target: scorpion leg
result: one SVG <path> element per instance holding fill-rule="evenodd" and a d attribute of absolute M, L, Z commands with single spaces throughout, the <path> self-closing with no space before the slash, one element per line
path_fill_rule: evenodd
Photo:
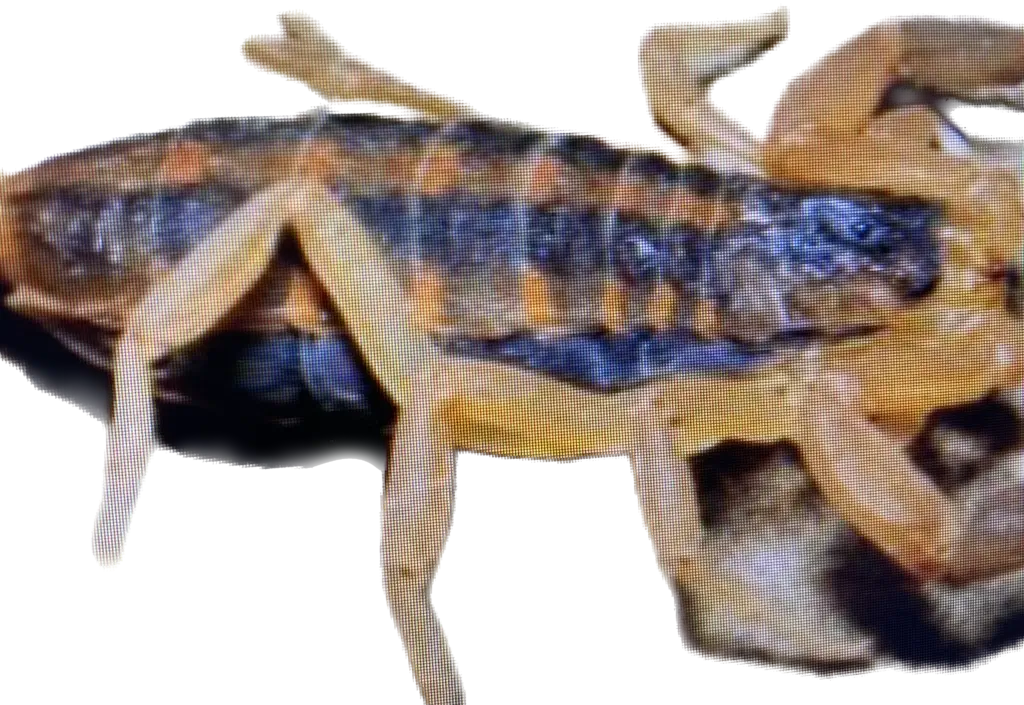
<path fill-rule="evenodd" d="M 690 465 L 674 448 L 671 432 L 656 400 L 647 408 L 641 407 L 636 417 L 635 441 L 630 455 L 640 507 L 655 549 L 660 567 L 669 580 L 681 583 L 700 550 L 702 535 L 699 507 L 695 483 Z"/>
<path fill-rule="evenodd" d="M 353 101 L 365 100 L 407 107 L 432 117 L 443 119 L 472 117 L 476 114 L 463 104 L 419 89 L 348 55 L 309 18 L 299 14 L 285 14 L 280 17 L 283 33 L 282 37 L 259 37 L 248 40 L 244 46 L 244 53 L 253 62 L 267 69 L 298 80 L 328 100 Z"/>
<path fill-rule="evenodd" d="M 231 215 L 171 272 L 148 293 L 129 316 L 113 353 L 113 414 L 107 446 L 103 497 L 95 528 L 93 546 L 96 557 L 101 563 L 112 564 L 120 558 L 127 529 L 149 458 L 155 444 L 153 363 L 204 336 L 258 280 L 271 260 L 282 227 L 298 205 L 296 183 L 286 182 L 254 196 Z"/>
<path fill-rule="evenodd" d="M 945 555 L 952 536 L 952 505 L 935 485 L 919 471 L 897 443 L 871 424 L 850 400 L 850 395 L 834 383 L 818 377 L 798 394 L 795 435 L 805 466 L 822 494 L 850 525 L 907 571 L 920 577 L 934 577 L 943 573 Z"/>
<path fill-rule="evenodd" d="M 717 166 L 755 170 L 759 157 L 759 144 L 745 129 L 707 101 L 707 92 L 714 81 L 750 62 L 784 38 L 789 18 L 784 8 L 773 13 L 747 22 L 712 26 L 690 25 L 669 25 L 653 28 L 645 38 L 640 49 L 640 66 L 645 91 L 652 114 L 661 128 L 703 162 Z"/>
<path fill-rule="evenodd" d="M 952 243 L 941 291 L 931 298 L 945 302 L 905 316 L 899 327 L 902 334 L 929 339 L 950 325 L 951 307 L 963 307 L 968 320 L 980 277 L 972 274 L 980 259 L 1000 265 L 1018 258 L 1024 224 L 1016 173 L 996 168 L 967 149 L 950 150 L 937 131 L 940 122 L 917 109 L 898 110 L 892 115 L 877 114 L 892 88 L 909 83 L 919 89 L 978 100 L 998 93 L 1012 104 L 1015 87 L 1024 79 L 1024 31 L 979 22 L 924 19 L 878 25 L 838 50 L 790 86 L 775 115 L 766 142 L 763 163 L 773 176 L 818 185 L 873 189 L 945 203 L 949 220 L 972 234 L 971 242 Z M 1024 558 L 1019 550 L 1005 551 L 1012 540 L 975 521 L 955 517 L 952 506 L 878 430 L 834 391 L 810 395 L 803 428 L 796 431 L 811 471 L 820 486 L 853 526 L 906 567 L 956 580 L 972 580 Z M 987 541 L 999 547 L 995 556 L 968 553 Z M 929 362 L 927 353 L 911 361 L 902 355 L 908 367 L 918 370 Z M 887 372 L 880 368 L 865 371 L 867 382 Z M 965 387 L 960 378 L 937 389 Z"/>
<path fill-rule="evenodd" d="M 552 458 L 609 453 L 629 453 L 635 466 L 639 499 L 663 569 L 676 580 L 697 549 L 700 536 L 695 494 L 687 465 L 673 451 L 667 422 L 652 422 L 641 399 L 613 400 L 492 363 L 460 361 L 457 365 L 441 354 L 417 324 L 414 310 L 365 230 L 346 208 L 324 191 L 321 202 L 307 209 L 294 223 L 297 239 L 309 265 L 337 309 L 371 369 L 400 406 L 386 475 L 383 508 L 382 564 L 389 603 L 419 687 L 428 704 L 462 703 L 463 694 L 450 650 L 430 600 L 430 588 L 448 533 L 452 516 L 456 447 L 510 455 L 535 454 L 538 442 Z M 640 409 L 629 419 L 623 408 Z M 367 270 L 379 273 L 372 280 L 364 275 Z M 533 444 L 520 445 L 524 437 Z"/>
<path fill-rule="evenodd" d="M 968 512 L 958 512 L 954 504 L 918 469 L 896 441 L 871 424 L 840 387 L 818 379 L 800 400 L 800 425 L 795 434 L 807 469 L 824 496 L 856 530 L 911 574 L 924 578 L 938 578 L 957 585 L 982 580 L 1024 567 L 1024 526 L 1018 504 L 1021 495 L 976 497 Z"/>
<path fill-rule="evenodd" d="M 873 189 L 947 203 L 952 220 L 976 233 L 975 246 L 993 261 L 1006 262 L 1017 257 L 1024 224 L 1020 204 L 1020 187 L 1014 174 L 968 158 L 945 153 L 890 131 L 871 131 L 870 126 L 891 88 L 908 83 L 937 93 L 977 99 L 999 94 L 1012 104 L 1016 88 L 1024 78 L 1024 30 L 971 20 L 928 19 L 907 19 L 876 26 L 843 46 L 790 85 L 775 112 L 760 162 L 774 176 L 808 184 Z"/>
<path fill-rule="evenodd" d="M 430 590 L 450 527 L 453 509 L 456 458 L 450 418 L 452 385 L 443 383 L 443 362 L 424 332 L 412 323 L 416 320 L 396 279 L 392 276 L 358 222 L 324 190 L 319 200 L 295 221 L 296 237 L 310 267 L 342 317 L 370 367 L 399 407 L 386 474 L 382 510 L 382 565 L 387 598 L 422 696 L 428 705 L 453 705 L 464 701 L 462 687 L 447 641 L 430 599 Z M 380 273 L 372 278 L 365 277 L 366 270 Z"/>
<path fill-rule="evenodd" d="M 416 325 L 417 316 L 400 282 L 393 276 L 387 262 L 357 219 L 323 188 L 315 203 L 299 215 L 295 223 L 297 239 L 310 268 L 343 319 L 373 373 L 396 404 L 401 406 L 414 396 L 415 386 L 412 381 L 422 367 L 435 365 L 441 357 L 426 331 Z M 374 277 L 366 277 L 365 272 L 375 272 Z"/>
<path fill-rule="evenodd" d="M 990 101 L 1001 95 L 1004 104 L 1024 109 L 1024 93 L 1020 85 L 1024 78 L 1024 30 L 976 20 L 949 20 L 930 18 L 912 18 L 877 25 L 833 52 L 789 86 L 772 119 L 765 150 L 780 169 L 800 166 L 795 162 L 802 161 L 819 172 L 828 165 L 845 174 L 842 163 L 820 165 L 802 157 L 798 147 L 813 147 L 814 138 L 854 139 L 862 136 L 875 118 L 892 88 L 908 84 L 916 90 L 978 102 Z M 818 156 L 825 159 L 831 152 L 818 152 Z"/>
<path fill-rule="evenodd" d="M 430 705 L 453 705 L 464 702 L 463 690 L 448 643 L 430 599 L 430 590 L 450 528 L 454 505 L 455 453 L 448 430 L 442 389 L 436 379 L 420 386 L 415 400 L 399 412 L 386 474 L 382 512 L 382 564 L 386 591 L 393 618 L 403 640 L 415 678 L 426 703 Z"/>
<path fill-rule="evenodd" d="M 870 346 L 840 348 L 830 352 L 828 367 L 857 380 L 861 407 L 872 418 L 883 420 L 891 428 L 904 427 L 912 436 L 917 434 L 928 414 L 935 410 L 977 402 L 996 390 L 1018 385 L 1024 373 L 1024 331 L 1017 319 L 993 306 L 987 310 L 959 306 L 955 300 L 944 301 L 937 304 L 926 304 L 891 321 L 887 331 L 878 335 Z M 934 296 L 944 296 L 940 290 Z"/>

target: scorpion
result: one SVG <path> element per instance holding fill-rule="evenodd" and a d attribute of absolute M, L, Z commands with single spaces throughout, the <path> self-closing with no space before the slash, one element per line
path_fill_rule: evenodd
<path fill-rule="evenodd" d="M 669 580 L 684 584 L 692 573 L 704 536 L 689 459 L 725 441 L 790 442 L 824 500 L 861 536 L 915 579 L 967 584 L 1024 567 L 1024 534 L 1018 524 L 990 524 L 959 512 L 904 451 L 933 411 L 971 402 L 1024 381 L 1024 339 L 1014 302 L 1024 224 L 1019 175 L 1005 164 L 1008 146 L 965 139 L 931 108 L 887 103 L 897 87 L 963 100 L 1024 107 L 1024 31 L 977 20 L 906 19 L 878 25 L 835 51 L 786 89 L 765 140 L 756 140 L 706 100 L 710 84 L 774 46 L 787 32 L 783 11 L 751 21 L 718 26 L 663 25 L 646 35 L 639 57 L 644 88 L 656 122 L 694 156 L 688 164 L 574 135 L 559 135 L 483 118 L 465 104 L 414 87 L 348 56 L 304 16 L 282 16 L 283 36 L 250 40 L 244 51 L 255 63 L 304 83 L 328 100 L 371 100 L 409 108 L 422 116 L 411 120 L 315 112 L 292 119 L 216 119 L 61 156 L 0 181 L 0 277 L 11 289 L 4 306 L 43 325 L 74 352 L 110 371 L 114 403 L 93 552 L 103 564 L 119 560 L 148 459 L 156 445 L 155 400 L 194 401 L 205 392 L 193 379 L 198 351 L 222 344 L 220 357 L 261 370 L 243 391 L 257 400 L 281 394 L 281 380 L 301 379 L 304 393 L 325 404 L 365 410 L 384 398 L 396 408 L 382 504 L 382 564 L 387 598 L 425 703 L 465 701 L 451 652 L 430 600 L 430 588 L 452 519 L 456 451 L 557 459 L 625 454 L 632 464 L 640 506 L 661 568 Z"/>

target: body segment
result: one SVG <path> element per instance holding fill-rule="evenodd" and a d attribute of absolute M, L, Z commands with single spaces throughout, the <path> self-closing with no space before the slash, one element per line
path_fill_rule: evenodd
<path fill-rule="evenodd" d="M 174 266 L 261 186 L 294 168 L 309 168 L 370 233 L 441 348 L 457 355 L 505 361 L 601 391 L 624 389 L 674 374 L 743 371 L 794 349 L 872 332 L 894 311 L 926 297 L 939 275 L 938 206 L 862 194 L 792 189 L 740 174 L 716 174 L 699 165 L 676 165 L 657 155 L 618 150 L 591 138 L 546 135 L 525 128 L 480 122 L 429 123 L 325 114 L 291 120 L 219 120 L 63 157 L 14 178 L 8 190 L 8 218 L 19 257 L 5 260 L 53 317 L 116 331 L 131 300 Z M 256 288 L 220 328 L 279 335 L 288 330 L 340 339 L 344 327 L 294 248 L 285 248 Z M 102 173 L 111 161 L 135 177 L 128 182 L 77 175 Z M 333 349 L 342 367 L 354 369 L 350 355 L 339 342 Z M 191 155 L 186 174 L 173 171 L 185 152 Z M 89 308 L 74 310 L 83 298 Z"/>
<path fill-rule="evenodd" d="M 954 86 L 943 75 L 980 62 L 971 50 L 947 57 L 933 44 L 949 27 L 930 21 L 874 31 L 837 52 L 837 62 L 857 66 L 854 119 L 834 132 L 806 90 L 831 96 L 825 108 L 840 106 L 828 61 L 792 90 L 765 145 L 759 144 L 706 105 L 707 65 L 734 68 L 782 38 L 786 17 L 778 14 L 709 33 L 692 27 L 662 28 L 645 41 L 641 67 L 657 120 L 705 163 L 681 164 L 580 136 L 556 135 L 478 118 L 464 106 L 405 85 L 348 57 L 305 19 L 284 18 L 285 36 L 247 44 L 249 56 L 334 98 L 381 98 L 419 110 L 422 120 L 312 113 L 293 119 L 224 119 L 128 140 L 52 160 L 1 183 L 0 272 L 15 287 L 5 304 L 48 327 L 77 352 L 112 371 L 115 406 L 95 549 L 101 561 L 117 561 L 154 439 L 153 397 L 218 403 L 195 372 L 225 370 L 224 387 L 286 410 L 301 395 L 328 407 L 367 409 L 384 399 L 395 406 L 392 454 L 384 486 L 382 560 L 389 603 L 426 702 L 462 703 L 461 684 L 428 593 L 452 518 L 456 450 L 465 449 L 515 456 L 566 458 L 625 453 L 633 464 L 641 507 L 663 571 L 674 582 L 692 576 L 704 539 L 688 458 L 724 441 L 791 442 L 822 495 L 856 531 L 917 580 L 975 581 L 1024 564 L 1020 525 L 962 518 L 901 446 L 934 410 L 979 399 L 1024 377 L 1021 326 L 1009 302 L 1024 226 L 1016 177 L 977 158 L 948 154 L 888 114 L 875 116 L 891 83 L 904 79 L 970 97 L 1024 77 L 1024 64 L 1007 48 L 1021 33 L 970 25 L 1006 55 L 1003 69 Z M 662 69 L 682 57 L 686 76 Z"/>

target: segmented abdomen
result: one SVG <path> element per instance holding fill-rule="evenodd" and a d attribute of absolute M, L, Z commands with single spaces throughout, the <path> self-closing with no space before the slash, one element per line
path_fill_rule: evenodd
<path fill-rule="evenodd" d="M 628 386 L 661 375 L 697 370 L 747 369 L 787 342 L 855 333 L 884 321 L 886 312 L 925 294 L 939 276 L 939 251 L 933 231 L 939 212 L 930 205 L 866 195 L 788 190 L 750 176 L 717 174 L 697 165 L 676 165 L 660 156 L 612 148 L 593 138 L 548 134 L 515 126 L 480 122 L 438 124 L 362 116 L 316 114 L 289 120 L 215 120 L 82 152 L 36 168 L 14 203 L 31 258 L 60 278 L 113 282 L 149 267 L 169 268 L 250 194 L 292 172 L 304 161 L 362 221 L 413 298 L 422 323 L 452 352 L 511 362 L 603 390 Z"/>
<path fill-rule="evenodd" d="M 835 335 L 858 331 L 883 321 L 887 312 L 925 294 L 938 277 L 940 261 L 934 229 L 940 211 L 931 205 L 867 195 L 789 190 L 750 176 L 717 174 L 697 165 L 675 165 L 660 156 L 615 149 L 589 138 L 550 135 L 507 125 L 466 123 L 432 126 L 349 116 L 337 119 L 332 128 L 343 133 L 356 125 L 376 137 L 359 148 L 374 164 L 375 179 L 337 179 L 336 191 L 377 237 L 420 305 L 425 320 L 442 338 L 490 340 L 544 334 L 621 336 L 640 332 L 762 344 L 795 335 Z"/>

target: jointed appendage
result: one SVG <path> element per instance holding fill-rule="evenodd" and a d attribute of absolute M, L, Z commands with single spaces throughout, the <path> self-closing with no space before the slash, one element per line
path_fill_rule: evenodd
<path fill-rule="evenodd" d="M 444 370 L 426 370 L 418 385 L 417 398 L 400 411 L 386 473 L 382 513 L 382 562 L 386 592 L 393 616 L 406 648 L 415 677 L 426 703 L 464 703 L 464 694 L 448 644 L 430 599 L 430 590 L 450 528 L 454 506 L 456 452 L 450 432 L 451 399 L 447 399 Z"/>
<path fill-rule="evenodd" d="M 895 321 L 891 334 L 869 348 L 838 351 L 831 360 L 840 378 L 808 367 L 802 391 L 791 396 L 797 421 L 791 431 L 819 488 L 853 526 L 914 575 L 964 581 L 1024 566 L 1024 550 L 979 551 L 980 544 L 1010 546 L 1019 536 L 1002 536 L 997 528 L 974 528 L 908 458 L 894 437 L 875 427 L 867 418 L 905 419 L 905 430 L 915 430 L 930 410 L 978 399 L 997 386 L 1022 376 L 1024 355 L 1021 324 L 1000 310 L 980 308 L 988 304 L 980 270 L 986 264 L 1018 258 L 1024 237 L 1024 221 L 1016 176 L 970 162 L 963 143 L 933 110 L 913 108 L 879 117 L 875 114 L 886 91 L 900 81 L 964 97 L 992 87 L 1012 87 L 1024 80 L 1024 29 L 979 18 L 906 15 L 884 19 L 846 40 L 791 79 L 779 94 L 766 133 L 758 137 L 759 161 L 770 176 L 808 184 L 877 190 L 947 203 L 951 225 L 971 234 L 971 241 L 949 243 L 950 271 L 932 303 Z M 788 17 L 781 9 L 776 15 L 720 24 L 711 30 L 696 24 L 660 30 L 651 38 L 658 51 L 647 54 L 645 95 L 655 115 L 677 132 L 694 131 L 705 121 L 737 122 L 706 108 L 710 86 L 670 71 L 680 65 L 700 66 L 706 46 L 714 69 L 729 55 L 718 43 L 735 32 L 734 47 L 765 45 L 787 29 Z M 711 134 L 735 133 L 737 128 L 714 124 Z M 961 347 L 968 355 L 950 352 Z"/>
<path fill-rule="evenodd" d="M 757 141 L 747 130 L 719 110 L 707 100 L 707 93 L 714 81 L 752 61 L 784 38 L 787 32 L 788 18 L 785 8 L 748 22 L 715 26 L 693 25 L 669 25 L 653 28 L 645 38 L 640 51 L 640 67 L 645 91 L 652 114 L 661 127 L 700 161 L 720 169 L 757 170 L 759 157 Z"/>
<path fill-rule="evenodd" d="M 153 365 L 210 333 L 267 271 L 283 233 L 289 233 L 372 371 L 398 408 L 382 506 L 382 563 L 388 600 L 422 694 L 429 705 L 451 705 L 465 701 L 451 652 L 430 599 L 430 588 L 451 526 L 457 449 L 555 456 L 624 453 L 632 460 L 640 506 L 660 564 L 669 580 L 684 581 L 702 551 L 703 535 L 694 483 L 684 442 L 679 416 L 700 413 L 659 383 L 615 394 L 599 394 L 495 363 L 463 360 L 443 354 L 417 322 L 413 304 L 374 240 L 305 163 L 317 155 L 299 154 L 293 172 L 247 201 L 145 295 L 126 321 L 113 355 L 114 413 L 107 451 L 104 497 L 96 527 L 95 552 L 103 563 L 117 561 L 154 441 Z M 779 41 L 787 30 L 782 11 L 751 22 L 714 28 L 685 26 L 656 28 L 645 40 L 640 61 L 648 99 L 657 122 L 705 163 L 808 184 L 880 190 L 948 203 L 955 225 L 972 231 L 987 263 L 1016 258 L 1024 229 L 1017 176 L 992 166 L 1001 153 L 1021 154 L 1021 146 L 952 141 L 938 118 L 918 106 L 879 112 L 888 89 L 900 81 L 969 100 L 1001 100 L 1020 108 L 1024 66 L 1024 32 L 980 24 L 925 20 L 878 26 L 839 50 L 790 87 L 763 145 L 707 102 L 708 85 Z M 1024 566 L 1024 521 L 993 521 L 983 507 L 965 517 L 909 459 L 900 439 L 883 431 L 877 419 L 906 420 L 912 430 L 927 410 L 976 398 L 1021 371 L 1022 345 L 1003 342 L 1018 322 L 973 302 L 986 300 L 957 277 L 975 264 L 965 256 L 947 270 L 938 306 L 920 306 L 871 342 L 875 357 L 825 353 L 813 362 L 793 363 L 793 381 L 774 404 L 751 404 L 750 422 L 781 429 L 779 440 L 793 440 L 822 495 L 858 531 L 905 569 L 918 576 L 965 582 Z M 245 51 L 254 62 L 304 82 L 328 99 L 381 101 L 409 107 L 439 120 L 474 116 L 465 105 L 415 88 L 347 56 L 308 19 L 285 15 L 283 37 L 250 40 Z M 929 341 L 955 339 L 972 347 L 961 360 Z M 947 332 L 950 312 L 968 317 L 972 325 Z M 929 386 L 927 375 L 941 369 L 944 380 Z M 1021 511 L 995 515 L 1020 520 Z M 978 38 L 984 52 L 962 38 Z"/>
<path fill-rule="evenodd" d="M 127 528 L 155 441 L 153 365 L 164 357 L 205 336 L 258 279 L 271 261 L 281 230 L 294 215 L 306 207 L 301 181 L 286 181 L 253 197 L 228 219 L 142 299 L 130 316 L 116 345 L 113 360 L 113 415 L 108 440 L 103 499 L 94 534 L 94 552 L 102 563 L 114 563 L 120 558 Z"/>
<path fill-rule="evenodd" d="M 284 14 L 280 18 L 284 36 L 255 38 L 245 43 L 244 50 L 247 57 L 260 66 L 300 81 L 328 100 L 349 101 L 372 101 L 410 108 L 429 116 L 444 119 L 474 117 L 473 111 L 463 104 L 419 89 L 348 55 L 309 18 L 298 14 Z"/>

